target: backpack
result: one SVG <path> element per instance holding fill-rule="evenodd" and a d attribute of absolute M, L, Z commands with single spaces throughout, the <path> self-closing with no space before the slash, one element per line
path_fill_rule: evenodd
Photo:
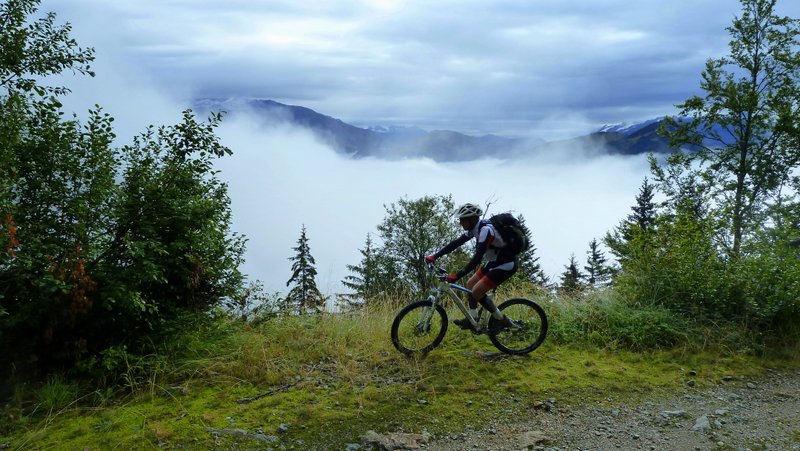
<path fill-rule="evenodd" d="M 517 255 L 529 249 L 530 245 L 530 232 L 525 224 L 510 213 L 501 213 L 490 217 L 489 221 L 507 244 L 503 249 L 513 255 Z"/>

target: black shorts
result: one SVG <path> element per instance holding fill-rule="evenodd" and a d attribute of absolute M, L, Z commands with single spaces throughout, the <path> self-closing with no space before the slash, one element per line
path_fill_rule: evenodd
<path fill-rule="evenodd" d="M 487 263 L 475 272 L 479 279 L 484 281 L 491 289 L 495 288 L 518 271 L 518 266 L 515 259 L 506 262 L 492 261 Z"/>

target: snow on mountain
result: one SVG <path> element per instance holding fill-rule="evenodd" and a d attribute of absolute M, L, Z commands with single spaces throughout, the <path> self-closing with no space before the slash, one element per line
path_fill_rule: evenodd
<path fill-rule="evenodd" d="M 601 127 L 597 130 L 597 133 L 612 133 L 610 132 L 619 133 L 625 135 L 630 135 L 652 124 L 662 121 L 664 118 L 663 116 L 642 122 L 631 123 L 627 122 L 612 124 L 608 124 Z"/>

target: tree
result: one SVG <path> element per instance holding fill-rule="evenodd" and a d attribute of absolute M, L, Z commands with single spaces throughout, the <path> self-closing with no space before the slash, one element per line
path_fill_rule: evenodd
<path fill-rule="evenodd" d="M 668 118 L 661 130 L 670 140 L 672 146 L 692 148 L 697 151 L 677 153 L 670 157 L 669 165 L 685 172 L 697 167 L 696 178 L 699 185 L 707 188 L 727 221 L 730 238 L 724 241 L 733 260 L 739 257 L 743 240 L 764 223 L 760 218 L 767 203 L 776 196 L 787 183 L 799 160 L 797 138 L 800 127 L 800 53 L 798 49 L 798 20 L 777 16 L 773 10 L 777 0 L 741 0 L 742 12 L 727 29 L 731 36 L 729 56 L 709 60 L 703 73 L 701 87 L 705 92 L 705 97 L 696 96 L 679 105 L 681 118 Z M 654 166 L 655 178 L 662 184 L 669 185 L 662 168 Z"/>
<path fill-rule="evenodd" d="M 523 252 L 518 257 L 518 272 L 517 277 L 539 286 L 545 286 L 548 282 L 548 278 L 544 273 L 539 263 L 539 258 L 536 254 L 536 248 L 531 242 L 529 248 Z M 528 229 L 525 223 L 525 219 L 521 214 L 517 217 L 524 229 Z"/>
<path fill-rule="evenodd" d="M 633 251 L 630 248 L 634 235 L 646 235 L 651 234 L 655 225 L 657 212 L 657 205 L 653 202 L 654 194 L 654 187 L 649 182 L 648 178 L 645 178 L 635 199 L 636 204 L 631 207 L 632 213 L 615 228 L 612 232 L 608 232 L 603 239 L 604 242 L 614 256 L 622 263 L 631 256 Z"/>
<path fill-rule="evenodd" d="M 587 264 L 584 268 L 585 272 L 583 276 L 589 286 L 594 287 L 602 286 L 606 285 L 610 278 L 610 270 L 606 263 L 606 259 L 602 251 L 599 249 L 597 240 L 593 239 L 589 244 L 589 249 L 587 252 Z"/>
<path fill-rule="evenodd" d="M 48 94 L 63 95 L 69 92 L 67 88 L 42 86 L 41 81 L 44 77 L 61 73 L 67 70 L 87 75 L 94 76 L 89 63 L 94 62 L 94 50 L 90 48 L 81 48 L 74 39 L 69 36 L 71 29 L 69 22 L 59 26 L 55 24 L 56 15 L 52 12 L 35 20 L 29 20 L 38 10 L 39 0 L 8 0 L 0 5 L 0 88 L 16 93 L 35 93 L 40 96 Z"/>
<path fill-rule="evenodd" d="M 387 214 L 382 223 L 377 226 L 383 245 L 380 254 L 396 264 L 399 279 L 409 285 L 413 292 L 420 292 L 427 287 L 428 275 L 423 262 L 424 257 L 437 250 L 457 236 L 458 230 L 454 224 L 453 215 L 454 206 L 450 196 L 427 196 L 414 200 L 402 199 L 386 207 Z"/>
<path fill-rule="evenodd" d="M 368 234 L 365 243 L 365 247 L 359 251 L 363 257 L 358 265 L 346 265 L 351 274 L 346 276 L 341 283 L 354 292 L 340 297 L 344 304 L 343 306 L 351 309 L 365 304 L 376 299 L 380 296 L 389 294 L 398 290 L 400 286 L 397 282 L 397 270 L 393 262 L 381 254 L 379 247 L 375 246 L 370 234 Z"/>
<path fill-rule="evenodd" d="M 572 292 L 579 291 L 582 287 L 581 280 L 584 276 L 579 271 L 577 262 L 574 254 L 571 255 L 569 263 L 565 267 L 566 271 L 561 274 L 561 279 L 560 290 L 567 292 Z"/>
<path fill-rule="evenodd" d="M 220 117 L 212 116 L 208 123 L 198 123 L 189 110 L 177 125 L 147 129 L 132 145 L 114 148 L 113 118 L 96 106 L 84 125 L 75 118 L 66 119 L 58 99 L 67 89 L 42 85 L 45 76 L 68 70 L 89 75 L 93 51 L 81 49 L 69 35 L 69 25 L 56 26 L 53 13 L 36 20 L 37 1 L 15 0 L 0 4 L 0 252 L 0 302 L 7 315 L 0 317 L 0 353 L 10 362 L 1 371 L 33 365 L 70 364 L 81 359 L 90 360 L 108 347 L 140 342 L 162 329 L 185 311 L 203 311 L 238 291 L 242 279 L 238 269 L 243 250 L 243 240 L 230 232 L 230 207 L 226 186 L 217 179 L 212 160 L 230 154 L 213 133 Z"/>
<path fill-rule="evenodd" d="M 633 212 L 627 218 L 628 223 L 637 225 L 642 231 L 647 232 L 653 227 L 656 217 L 656 205 L 653 201 L 654 195 L 654 189 L 646 176 L 641 186 L 638 194 L 635 199 L 636 204 L 630 208 Z"/>
<path fill-rule="evenodd" d="M 315 279 L 317 274 L 315 266 L 315 261 L 310 252 L 305 226 L 303 225 L 297 247 L 292 248 L 297 254 L 289 259 L 292 263 L 292 275 L 286 283 L 287 287 L 294 284 L 287 296 L 287 300 L 297 306 L 300 313 L 318 312 L 324 309 L 326 300 L 317 287 Z"/>
<path fill-rule="evenodd" d="M 536 248 L 532 244 L 529 249 L 520 254 L 518 258 L 519 270 L 519 276 L 536 285 L 545 286 L 550 282 L 539 263 L 539 258 L 536 254 Z"/>

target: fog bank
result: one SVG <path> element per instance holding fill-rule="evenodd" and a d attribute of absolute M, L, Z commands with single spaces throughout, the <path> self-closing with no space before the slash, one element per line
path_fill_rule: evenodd
<path fill-rule="evenodd" d="M 370 159 L 353 160 L 339 154 L 303 130 L 288 127 L 263 129 L 243 117 L 224 121 L 218 132 L 224 144 L 233 149 L 234 155 L 218 162 L 222 178 L 228 182 L 234 216 L 234 230 L 248 236 L 245 271 L 251 279 L 261 279 L 268 291 L 283 291 L 291 274 L 289 261 L 304 224 L 318 273 L 317 285 L 326 295 L 342 292 L 341 279 L 348 274 L 346 264 L 359 264 L 367 233 L 376 236 L 377 226 L 385 216 L 385 206 L 405 197 L 413 199 L 428 195 L 452 195 L 456 204 L 467 202 L 484 204 L 491 199 L 493 212 L 510 210 L 523 214 L 531 230 L 543 270 L 553 279 L 557 279 L 572 254 L 584 265 L 589 241 L 600 238 L 629 214 L 640 185 L 649 170 L 645 156 L 629 157 L 599 155 L 596 149 L 561 149 L 556 153 L 508 161 L 488 160 L 443 164 L 424 159 L 389 161 Z"/>

